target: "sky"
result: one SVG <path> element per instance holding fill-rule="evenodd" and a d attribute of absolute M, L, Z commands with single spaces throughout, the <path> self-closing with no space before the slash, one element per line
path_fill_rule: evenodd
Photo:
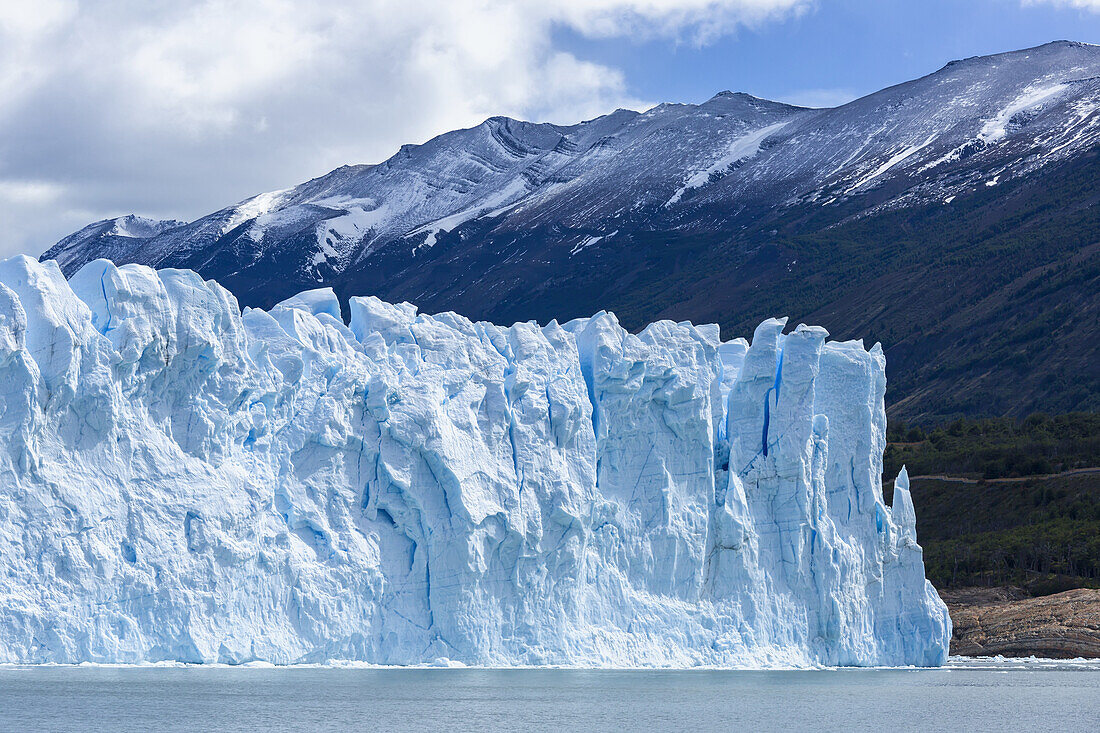
<path fill-rule="evenodd" d="M 257 193 L 291 186 L 345 164 L 380 162 L 408 144 L 497 115 L 569 124 L 623 107 L 643 109 L 663 101 L 700 102 L 725 89 L 808 106 L 831 106 L 934 71 L 952 59 L 1018 49 L 1060 39 L 1100 43 L 1100 0 L 332 0 L 311 2 L 272 0 L 0 0 L 0 256 L 41 253 L 59 238 L 95 220 L 127 214 L 191 220 Z"/>

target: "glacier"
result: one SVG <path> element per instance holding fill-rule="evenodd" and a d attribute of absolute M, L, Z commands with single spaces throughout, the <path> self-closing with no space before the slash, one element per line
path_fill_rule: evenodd
<path fill-rule="evenodd" d="M 879 346 L 829 341 L 826 330 L 769 319 L 747 340 L 721 341 L 718 326 L 662 321 L 632 335 L 608 312 L 566 323 L 495 325 L 354 296 L 344 312 L 331 289 L 306 291 L 268 310 L 241 309 L 228 290 L 191 272 L 92 260 L 67 281 L 56 263 L 19 256 L 0 263 L 0 663 L 269 662 L 283 664 L 354 660 L 382 664 L 777 667 L 831 665 L 938 665 L 946 659 L 951 627 L 945 606 L 925 577 L 907 476 L 897 477 L 892 508 L 883 501 L 885 359 Z"/>

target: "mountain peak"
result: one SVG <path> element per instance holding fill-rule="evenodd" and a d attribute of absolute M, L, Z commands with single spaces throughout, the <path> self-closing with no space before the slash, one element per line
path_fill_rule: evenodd
<path fill-rule="evenodd" d="M 757 104 L 761 103 L 772 104 L 776 104 L 776 102 L 755 96 L 742 91 L 734 92 L 727 90 L 723 90 L 712 96 L 707 102 L 711 102 L 722 99 L 732 100 L 736 100 L 751 104 Z"/>
<path fill-rule="evenodd" d="M 86 241 L 93 238 L 107 237 L 144 238 L 155 236 L 169 229 L 185 225 L 186 222 L 175 220 L 161 220 L 144 217 L 132 213 L 122 216 L 103 219 L 92 223 L 75 232 L 59 242 L 59 246 L 73 240 Z"/>
<path fill-rule="evenodd" d="M 945 64 L 944 69 L 968 65 L 997 63 L 1015 60 L 1030 60 L 1037 55 L 1041 58 L 1053 56 L 1066 52 L 1083 51 L 1091 55 L 1100 56 L 1100 45 L 1068 40 L 1056 40 L 1032 47 L 999 53 L 973 56 L 954 60 Z"/>
<path fill-rule="evenodd" d="M 759 97 L 743 92 L 733 92 L 726 90 L 718 93 L 698 106 L 702 109 L 720 108 L 728 111 L 743 110 L 749 110 L 767 112 L 772 112 L 782 110 L 794 110 L 802 108 L 784 103 Z"/>

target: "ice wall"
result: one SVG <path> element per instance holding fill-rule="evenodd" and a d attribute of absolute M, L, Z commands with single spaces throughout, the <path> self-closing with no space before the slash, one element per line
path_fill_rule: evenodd
<path fill-rule="evenodd" d="M 951 627 L 946 609 L 925 577 L 906 477 L 899 479 L 894 509 L 883 504 L 879 482 L 885 438 L 884 357 L 857 342 L 827 343 L 825 330 L 766 320 L 751 341 L 720 342 L 718 327 L 659 322 L 632 336 L 607 313 L 565 324 L 499 326 L 353 297 L 347 325 L 331 290 L 308 291 L 270 310 L 240 310 L 227 290 L 192 273 L 94 261 L 67 282 L 55 265 L 17 256 L 0 267 L 0 662 L 268 661 L 286 663 L 349 659 L 394 664 L 455 660 L 471 664 L 684 665 L 937 665 L 945 659 Z"/>

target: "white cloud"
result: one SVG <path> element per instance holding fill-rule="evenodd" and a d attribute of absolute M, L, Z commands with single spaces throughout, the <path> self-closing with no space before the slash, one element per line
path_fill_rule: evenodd
<path fill-rule="evenodd" d="M 141 0 L 4 0 L 0 12 L 0 256 L 23 250 L 36 254 L 86 219 L 135 212 L 153 216 L 190 218 L 257 192 L 291 185 L 345 163 L 382 161 L 402 145 L 499 114 L 569 123 L 623 106 L 644 107 L 648 102 L 632 96 L 621 71 L 554 48 L 554 30 L 565 27 L 588 37 L 662 37 L 703 44 L 739 28 L 800 12 L 813 0 L 350 0 L 310 3 L 281 0 L 197 0 L 154 4 Z"/>
<path fill-rule="evenodd" d="M 1095 12 L 1100 12 L 1100 0 L 1021 0 L 1022 6 L 1051 5 L 1089 10 Z"/>
<path fill-rule="evenodd" d="M 0 179 L 0 201 L 6 202 L 10 204 L 23 204 L 54 205 L 59 201 L 63 192 L 62 188 L 52 183 L 39 181 L 4 180 Z"/>

